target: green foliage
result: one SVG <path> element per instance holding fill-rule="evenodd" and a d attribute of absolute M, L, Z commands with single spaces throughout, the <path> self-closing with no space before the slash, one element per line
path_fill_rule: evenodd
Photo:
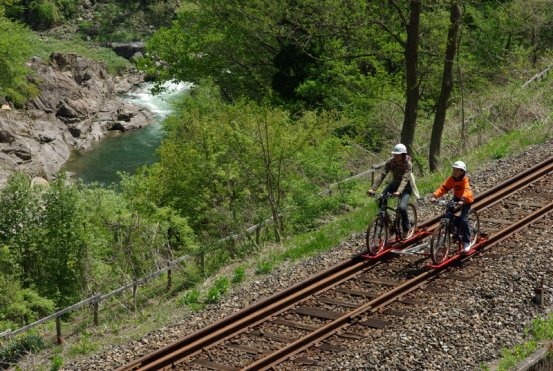
<path fill-rule="evenodd" d="M 537 343 L 534 341 L 530 341 L 520 345 L 518 345 L 511 349 L 502 349 L 501 353 L 502 357 L 503 357 L 498 366 L 498 370 L 508 370 L 513 368 L 519 362 L 527 357 L 531 354 L 536 351 L 537 347 Z"/>
<path fill-rule="evenodd" d="M 117 55 L 111 48 L 96 46 L 78 39 L 68 40 L 57 40 L 52 38 L 44 37 L 40 39 L 32 38 L 30 46 L 31 46 L 33 55 L 37 55 L 44 60 L 48 60 L 52 52 L 65 52 L 76 53 L 93 60 L 105 63 L 107 71 L 112 74 L 117 74 L 123 72 L 131 67 L 131 63 L 126 59 Z"/>
<path fill-rule="evenodd" d="M 201 294 L 199 290 L 195 289 L 194 289 L 184 293 L 184 294 L 178 301 L 179 304 L 188 306 L 191 310 L 196 311 L 202 310 L 203 306 L 200 302 L 200 298 Z"/>
<path fill-rule="evenodd" d="M 0 349 L 0 368 L 8 368 L 18 361 L 23 356 L 29 353 L 36 352 L 44 348 L 45 344 L 40 336 L 33 334 L 27 334 L 11 341 L 5 346 Z"/>
<path fill-rule="evenodd" d="M 215 281 L 212 287 L 209 288 L 206 294 L 206 303 L 215 303 L 219 301 L 224 294 L 228 291 L 229 283 L 228 279 L 225 277 L 218 277 Z"/>
<path fill-rule="evenodd" d="M 41 212 L 39 198 L 38 194 L 33 191 L 30 186 L 30 179 L 25 175 L 21 173 L 16 173 L 9 178 L 6 185 L 0 192 L 0 209 L 5 210 L 0 215 L 0 243 L 8 247 L 13 260 L 17 265 L 18 272 L 24 285 L 27 286 L 34 282 L 33 278 L 38 268 L 32 263 L 39 260 L 39 247 L 42 241 L 42 231 L 40 227 L 40 218 Z"/>
<path fill-rule="evenodd" d="M 161 259 L 167 261 L 195 250 L 195 237 L 184 219 L 168 208 L 158 208 L 144 195 L 140 193 L 142 179 L 138 177 L 134 179 L 124 177 L 121 185 L 122 193 L 95 187 L 83 188 L 80 192 L 79 208 L 84 216 L 87 233 L 87 243 L 89 247 L 90 267 L 87 278 L 88 286 L 92 292 L 104 291 L 158 269 L 156 262 Z"/>
<path fill-rule="evenodd" d="M 14 296 L 10 297 L 10 302 L 6 305 L 0 308 L 0 318 L 10 321 L 16 324 L 23 323 L 28 324 L 41 318 L 53 313 L 55 310 L 55 305 L 53 301 L 40 296 L 34 291 L 28 288 L 17 291 Z"/>
<path fill-rule="evenodd" d="M 56 354 L 52 356 L 51 363 L 50 371 L 57 371 L 61 369 L 63 365 L 63 358 L 60 354 Z"/>
<path fill-rule="evenodd" d="M 234 283 L 236 284 L 241 282 L 244 281 L 246 274 L 246 272 L 245 267 L 241 266 L 235 269 L 232 276 L 232 283 Z"/>
<path fill-rule="evenodd" d="M 29 46 L 34 36 L 24 26 L 11 22 L 0 14 L 0 50 L 3 50 L 0 54 L 0 85 L 0 97 L 6 97 L 17 106 L 21 106 L 28 98 L 37 94 L 37 89 L 26 80 L 26 76 L 29 72 L 25 65 L 32 52 Z"/>
<path fill-rule="evenodd" d="M 0 242 L 8 246 L 11 264 L 11 271 L 18 276 L 24 287 L 33 286 L 41 295 L 52 299 L 59 305 L 74 301 L 79 295 L 84 267 L 82 256 L 84 249 L 83 225 L 78 216 L 76 208 L 77 195 L 74 189 L 65 185 L 62 178 L 43 190 L 31 187 L 29 178 L 22 174 L 17 173 L 9 179 L 7 184 L 0 194 L 0 205 L 5 212 L 0 218 L 0 225 L 3 229 L 0 233 Z"/>
<path fill-rule="evenodd" d="M 186 97 L 174 116 L 163 122 L 168 135 L 159 150 L 160 162 L 147 170 L 148 199 L 157 200 L 162 205 L 169 205 L 180 212 L 199 235 L 205 235 L 213 239 L 241 232 L 244 226 L 256 224 L 272 216 L 285 214 L 287 206 L 286 195 L 301 194 L 304 182 L 321 186 L 344 177 L 343 160 L 348 150 L 346 143 L 336 139 L 328 139 L 337 124 L 336 115 L 307 112 L 293 119 L 288 112 L 251 102 L 241 101 L 234 104 L 224 104 L 216 90 L 206 87 L 196 89 L 190 97 Z M 345 192 L 347 188 L 342 187 L 338 193 Z M 229 249 L 231 258 L 235 254 Z"/>
<path fill-rule="evenodd" d="M 546 318 L 538 318 L 533 320 L 530 327 L 529 331 L 532 336 L 538 341 L 549 340 L 553 339 L 553 314 L 551 314 Z"/>
<path fill-rule="evenodd" d="M 355 2 L 345 7 L 339 2 L 328 0 L 317 2 L 275 2 L 268 5 L 264 2 L 256 0 L 236 6 L 233 2 L 219 0 L 191 1 L 182 7 L 172 27 L 159 30 L 148 42 L 149 55 L 141 67 L 150 74 L 163 80 L 174 78 L 186 81 L 198 82 L 207 78 L 211 79 L 232 99 L 246 97 L 260 101 L 267 98 L 295 106 L 345 108 L 357 100 L 373 101 L 363 98 L 393 88 L 383 77 L 387 75 L 386 61 L 373 57 L 381 50 L 375 51 L 381 40 L 374 41 L 375 34 L 367 17 L 370 12 L 364 2 Z M 387 55 L 399 63 L 397 47 Z"/>
<path fill-rule="evenodd" d="M 96 2 L 94 5 L 96 16 L 93 22 L 81 22 L 79 25 L 79 31 L 82 35 L 95 41 L 116 42 L 127 42 L 145 39 L 153 31 L 152 26 L 156 29 L 165 26 L 169 26 L 178 3 L 173 0 L 167 0 L 152 2 L 137 1 L 132 0 L 128 1 L 102 2 Z"/>
<path fill-rule="evenodd" d="M 84 331 L 81 335 L 78 341 L 70 347 L 69 352 L 70 355 L 84 355 L 89 354 L 93 352 L 98 349 L 98 344 L 94 342 L 90 333 Z"/>
<path fill-rule="evenodd" d="M 492 155 L 491 153 L 491 158 L 494 159 L 499 159 L 503 158 L 507 156 L 509 151 L 509 147 L 508 144 L 505 143 L 501 145 L 494 148 Z"/>
<path fill-rule="evenodd" d="M 125 179 L 122 185 L 123 193 L 91 187 L 79 188 L 67 184 L 63 176 L 44 187 L 31 187 L 29 177 L 20 173 L 15 173 L 0 192 L 0 207 L 6 211 L 0 214 L 0 283 L 0 323 L 2 327 L 16 327 L 33 321 L 54 311 L 55 306 L 62 307 L 73 303 L 93 292 L 105 291 L 158 269 L 158 264 L 194 250 L 196 245 L 194 235 L 186 221 L 169 208 L 159 208 L 141 194 L 141 178 Z"/>
<path fill-rule="evenodd" d="M 59 24 L 62 20 L 62 16 L 58 7 L 54 1 L 48 0 L 38 0 L 36 1 L 32 1 L 28 9 L 28 19 L 32 27 L 36 29 L 47 29 Z"/>
<path fill-rule="evenodd" d="M 273 268 L 273 263 L 270 261 L 265 260 L 260 262 L 259 262 L 256 267 L 256 274 L 267 274 L 271 272 Z"/>
<path fill-rule="evenodd" d="M 35 29 L 46 29 L 60 24 L 64 19 L 73 15 L 76 9 L 77 4 L 77 0 L 13 0 L 4 2 L 6 16 L 14 20 L 24 22 Z"/>
<path fill-rule="evenodd" d="M 79 196 L 76 188 L 68 185 L 63 177 L 60 177 L 47 188 L 42 195 L 43 205 L 42 224 L 45 228 L 42 243 L 41 263 L 48 269 L 41 270 L 37 278 L 43 284 L 34 283 L 40 288 L 40 292 L 47 297 L 55 298 L 57 305 L 64 306 L 70 304 L 80 299 L 80 290 L 84 285 L 84 279 L 87 249 L 86 242 L 86 231 L 84 227 L 84 219 L 78 208 Z"/>

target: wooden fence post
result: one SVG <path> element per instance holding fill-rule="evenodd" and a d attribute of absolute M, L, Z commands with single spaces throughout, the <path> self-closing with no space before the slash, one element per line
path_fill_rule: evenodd
<path fill-rule="evenodd" d="M 61 331 L 61 316 L 56 316 L 56 343 L 59 345 L 61 345 L 63 341 Z"/>
<path fill-rule="evenodd" d="M 135 313 L 137 309 L 137 291 L 138 287 L 136 283 L 134 283 L 133 286 L 133 294 L 134 308 Z"/>
<path fill-rule="evenodd" d="M 170 263 L 168 263 L 169 268 L 167 272 L 167 289 L 170 290 L 172 286 L 172 271 Z"/>
<path fill-rule="evenodd" d="M 372 171 L 371 174 L 371 187 L 372 187 L 374 183 L 375 171 Z"/>
<path fill-rule="evenodd" d="M 99 323 L 98 316 L 99 301 L 97 301 L 93 303 L 93 316 L 94 326 L 98 326 Z"/>

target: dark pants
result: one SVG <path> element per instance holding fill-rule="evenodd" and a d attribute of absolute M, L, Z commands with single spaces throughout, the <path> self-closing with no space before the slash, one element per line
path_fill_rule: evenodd
<path fill-rule="evenodd" d="M 407 232 L 410 228 L 408 217 L 407 208 L 409 201 L 410 196 L 412 192 L 410 185 L 408 185 L 400 195 L 399 204 L 399 210 L 401 217 L 403 232 Z M 396 192 L 397 187 L 392 182 L 385 187 L 383 194 Z M 386 206 L 387 200 L 383 200 L 383 201 Z"/>
<path fill-rule="evenodd" d="M 470 242 L 470 233 L 468 217 L 469 216 L 469 212 L 471 208 L 471 204 L 464 203 L 461 207 L 461 213 L 459 217 L 460 218 L 456 218 L 457 223 L 456 227 L 457 227 L 461 235 L 462 242 Z M 456 202 L 460 201 L 460 198 L 453 197 L 454 201 Z"/>

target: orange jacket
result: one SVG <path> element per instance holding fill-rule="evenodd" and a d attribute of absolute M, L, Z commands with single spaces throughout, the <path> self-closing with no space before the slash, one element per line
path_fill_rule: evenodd
<path fill-rule="evenodd" d="M 432 193 L 437 198 L 441 197 L 449 191 L 453 189 L 453 195 L 463 201 L 469 204 L 473 203 L 474 197 L 469 183 L 469 179 L 467 176 L 463 176 L 460 180 L 456 180 L 453 176 L 449 176 L 446 180 L 437 190 Z"/>

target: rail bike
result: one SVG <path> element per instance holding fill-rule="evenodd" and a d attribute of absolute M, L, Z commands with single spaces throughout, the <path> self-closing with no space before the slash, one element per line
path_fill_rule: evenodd
<path fill-rule="evenodd" d="M 399 212 L 399 203 L 394 209 L 382 202 L 379 203 L 379 210 L 375 218 L 368 226 L 366 236 L 367 253 L 361 256 L 367 259 L 377 259 L 388 253 L 403 255 L 417 255 L 431 259 L 431 263 L 426 266 L 432 269 L 441 268 L 462 257 L 474 254 L 483 240 L 481 233 L 479 216 L 476 210 L 470 209 L 468 216 L 470 250 L 464 251 L 461 236 L 460 221 L 458 205 L 450 198 L 437 201 L 437 205 L 442 208 L 442 215 L 436 228 L 431 231 L 426 228 L 419 228 L 417 211 L 415 206 L 409 202 L 407 209 L 410 229 L 404 235 L 401 228 L 401 218 Z M 391 194 L 375 196 L 382 200 L 390 198 Z"/>
<path fill-rule="evenodd" d="M 478 213 L 471 209 L 468 214 L 468 236 L 469 234 L 468 250 L 464 249 L 462 240 L 461 219 L 455 214 L 455 208 L 459 205 L 451 199 L 437 201 L 437 204 L 443 208 L 444 212 L 439 225 L 432 234 L 430 241 L 430 255 L 434 267 L 440 267 L 448 264 L 449 261 L 454 260 L 461 256 L 467 256 L 472 254 L 476 251 L 475 247 L 479 241 L 480 229 L 480 223 Z"/>
<path fill-rule="evenodd" d="M 377 258 L 387 253 L 392 250 L 408 243 L 416 235 L 418 219 L 417 211 L 414 204 L 408 203 L 406 210 L 406 217 L 407 229 L 402 224 L 402 219 L 399 200 L 397 202 L 395 208 L 388 205 L 387 201 L 393 196 L 392 193 L 376 194 L 374 197 L 378 199 L 379 210 L 376 216 L 368 226 L 366 234 L 366 241 L 367 253 L 363 257 L 372 259 Z"/>

